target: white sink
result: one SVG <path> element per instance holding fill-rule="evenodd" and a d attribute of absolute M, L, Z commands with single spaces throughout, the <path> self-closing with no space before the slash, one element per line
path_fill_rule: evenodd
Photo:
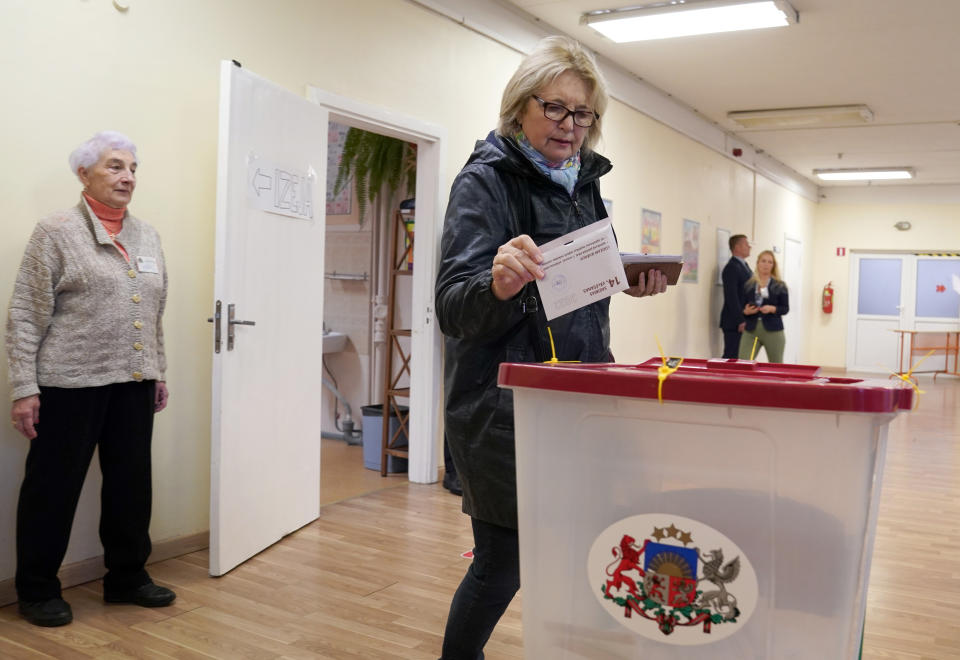
<path fill-rule="evenodd" d="M 331 331 L 323 333 L 323 345 L 322 350 L 323 354 L 340 352 L 346 347 L 347 341 L 347 335 L 343 333 Z"/>

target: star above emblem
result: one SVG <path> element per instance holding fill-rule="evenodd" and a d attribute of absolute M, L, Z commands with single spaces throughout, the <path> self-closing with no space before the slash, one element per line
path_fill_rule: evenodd
<path fill-rule="evenodd" d="M 692 536 L 691 532 L 682 530 L 672 524 L 668 527 L 663 528 L 654 526 L 654 530 L 650 536 L 659 542 L 666 538 L 675 538 L 685 546 L 693 542 Z"/>

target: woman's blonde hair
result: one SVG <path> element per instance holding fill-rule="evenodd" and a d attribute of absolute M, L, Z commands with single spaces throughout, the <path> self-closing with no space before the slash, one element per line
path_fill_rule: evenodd
<path fill-rule="evenodd" d="M 783 283 L 779 271 L 777 261 L 773 252 L 769 250 L 763 250 L 757 256 L 757 264 L 759 264 L 760 258 L 765 255 L 769 255 L 773 263 L 773 266 L 771 270 L 771 278 L 776 281 Z M 757 268 L 746 284 L 756 284 L 758 281 Z"/>
<path fill-rule="evenodd" d="M 502 98 L 497 134 L 511 138 L 521 130 L 520 119 L 530 98 L 544 87 L 554 82 L 559 76 L 568 71 L 573 72 L 587 85 L 590 97 L 587 102 L 598 116 L 594 124 L 587 131 L 583 144 L 584 150 L 590 150 L 600 139 L 602 131 L 602 119 L 608 104 L 607 85 L 592 54 L 574 39 L 563 36 L 550 36 L 541 40 L 530 54 L 526 56 L 505 87 Z"/>

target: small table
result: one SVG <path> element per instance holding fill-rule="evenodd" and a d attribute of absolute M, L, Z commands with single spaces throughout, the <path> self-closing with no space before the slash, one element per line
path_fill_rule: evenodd
<path fill-rule="evenodd" d="M 945 357 L 944 369 L 914 371 L 910 373 L 933 373 L 935 382 L 936 375 L 942 373 L 956 376 L 960 376 L 958 368 L 958 354 L 960 354 L 960 330 L 921 331 L 896 329 L 892 331 L 899 334 L 898 342 L 899 346 L 899 375 L 905 375 L 910 369 L 910 365 L 914 364 L 914 357 L 918 355 L 923 356 L 931 351 L 942 352 Z M 954 368 L 950 369 L 952 355 Z M 904 369 L 904 362 L 905 358 L 907 363 Z"/>

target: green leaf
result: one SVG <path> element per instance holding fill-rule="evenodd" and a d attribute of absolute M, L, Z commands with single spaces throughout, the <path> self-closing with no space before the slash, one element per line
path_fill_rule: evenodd
<path fill-rule="evenodd" d="M 373 204 L 379 195 L 385 190 L 391 195 L 403 186 L 406 193 L 411 195 L 415 191 L 416 169 L 416 146 L 398 139 L 350 127 L 347 133 L 334 187 L 334 194 L 339 194 L 351 178 L 355 180 L 358 200 L 358 213 L 362 224 L 368 207 Z"/>

